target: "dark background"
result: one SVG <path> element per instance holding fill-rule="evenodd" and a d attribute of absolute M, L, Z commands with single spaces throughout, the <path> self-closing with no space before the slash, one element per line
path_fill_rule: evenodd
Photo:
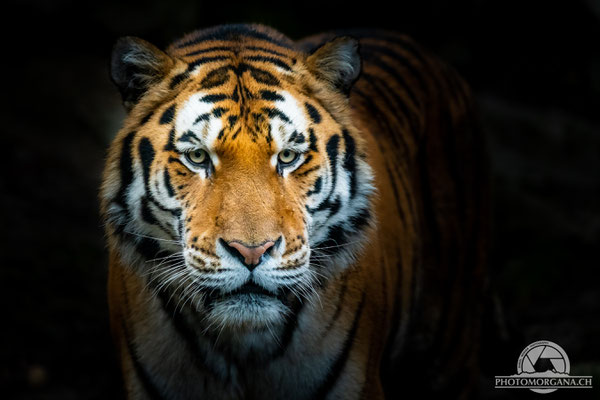
<path fill-rule="evenodd" d="M 571 374 L 595 374 L 595 391 L 560 391 L 548 396 L 598 398 L 600 383 L 600 282 L 599 278 L 600 188 L 600 0 L 538 1 L 519 0 L 397 1 L 392 5 L 376 0 L 353 5 L 348 1 L 248 1 L 240 4 L 214 1 L 113 1 L 97 2 L 36 0 L 2 3 L 2 82 L 0 182 L 0 322 L 0 397 L 12 399 L 111 399 L 119 396 L 119 376 L 109 333 L 105 287 L 107 259 L 98 212 L 97 194 L 105 150 L 124 117 L 119 97 L 109 81 L 107 67 L 111 46 L 120 35 L 138 35 L 163 48 L 183 33 L 202 27 L 231 22 L 260 22 L 274 26 L 293 38 L 339 27 L 381 27 L 405 32 L 455 66 L 472 86 L 478 99 L 489 145 L 493 187 L 493 229 L 492 276 L 517 343 L 491 360 L 491 375 L 516 374 L 516 361 L 523 347 L 540 338 L 555 341 L 565 349 L 571 360 Z M 491 389 L 493 377 L 482 377 L 482 398 L 536 397 L 532 392 Z"/>

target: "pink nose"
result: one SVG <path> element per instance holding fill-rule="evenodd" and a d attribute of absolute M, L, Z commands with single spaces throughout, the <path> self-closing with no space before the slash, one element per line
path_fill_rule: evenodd
<path fill-rule="evenodd" d="M 244 259 L 244 263 L 248 266 L 256 266 L 260 261 L 261 256 L 270 248 L 274 245 L 274 241 L 269 241 L 260 246 L 256 246 L 248 247 L 238 242 L 233 241 L 228 243 L 229 246 L 237 250 L 241 255 Z"/>

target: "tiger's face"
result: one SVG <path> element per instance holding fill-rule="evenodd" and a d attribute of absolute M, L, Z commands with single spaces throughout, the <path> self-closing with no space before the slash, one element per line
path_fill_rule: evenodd
<path fill-rule="evenodd" d="M 110 242 L 132 264 L 136 264 L 156 292 L 165 291 L 182 307 L 189 304 L 202 315 L 207 327 L 242 329 L 263 329 L 283 322 L 295 302 L 310 298 L 314 286 L 336 273 L 336 262 L 353 254 L 357 238 L 369 221 L 368 200 L 372 190 L 370 171 L 344 105 L 348 98 L 337 88 L 329 87 L 314 70 L 316 61 L 297 51 L 279 50 L 280 57 L 266 57 L 252 45 L 234 52 L 220 51 L 213 57 L 192 58 L 175 45 L 168 56 L 142 42 L 135 42 L 138 51 L 145 45 L 161 63 L 153 62 L 153 74 L 163 77 L 148 80 L 142 97 L 136 100 L 108 161 L 102 195 Z M 128 59 L 136 60 L 130 50 Z M 155 69 L 162 63 L 164 71 Z M 348 63 L 345 68 L 357 67 Z"/>

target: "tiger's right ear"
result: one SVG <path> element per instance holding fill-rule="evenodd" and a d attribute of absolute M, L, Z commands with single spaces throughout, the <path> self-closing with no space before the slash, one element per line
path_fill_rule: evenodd
<path fill-rule="evenodd" d="M 113 49 L 111 58 L 110 71 L 111 77 L 121 94 L 125 108 L 130 111 L 152 84 L 156 83 L 166 76 L 174 64 L 174 60 L 166 54 L 151 44 L 141 39 L 133 37 L 123 37 L 118 40 Z"/>

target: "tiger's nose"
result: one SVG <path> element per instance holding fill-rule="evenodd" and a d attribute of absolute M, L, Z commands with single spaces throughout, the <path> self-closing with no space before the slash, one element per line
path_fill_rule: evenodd
<path fill-rule="evenodd" d="M 257 246 L 247 246 L 239 242 L 235 241 L 231 241 L 226 243 L 228 248 L 226 249 L 239 259 L 243 259 L 244 265 L 251 271 L 261 262 L 261 258 L 265 252 L 275 245 L 275 242 L 271 241 L 266 242 L 261 245 Z"/>

